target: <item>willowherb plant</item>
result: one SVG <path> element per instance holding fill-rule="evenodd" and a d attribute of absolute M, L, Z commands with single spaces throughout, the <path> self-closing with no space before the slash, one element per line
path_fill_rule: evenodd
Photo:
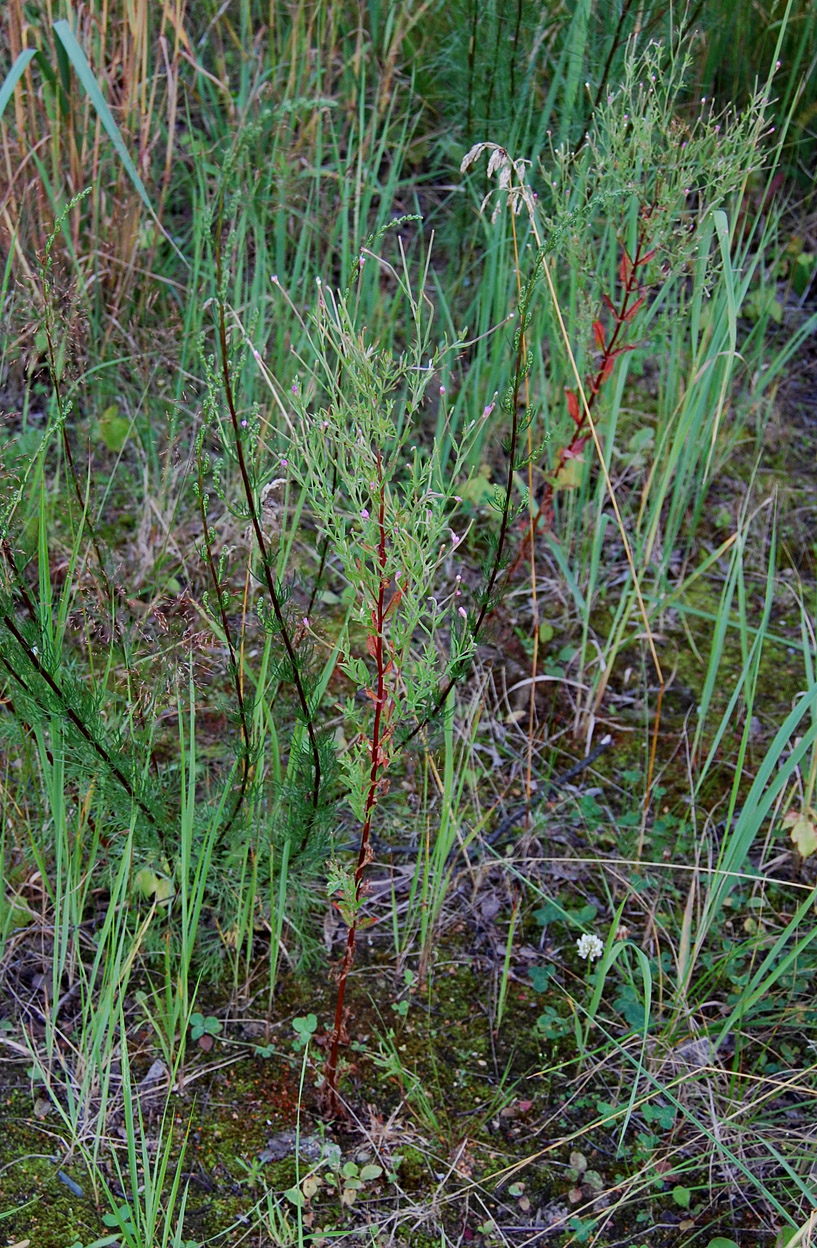
<path fill-rule="evenodd" d="M 651 251 L 658 257 L 662 285 L 682 274 L 698 249 L 698 228 L 704 217 L 734 194 L 766 160 L 763 141 L 774 129 L 769 125 L 770 81 L 758 90 L 745 108 L 719 107 L 713 99 L 687 100 L 686 80 L 691 66 L 691 54 L 653 40 L 642 50 L 633 39 L 626 55 L 622 82 L 610 86 L 592 116 L 583 141 L 574 150 L 563 144 L 550 150 L 534 172 L 529 164 L 489 141 L 475 144 L 461 161 L 461 172 L 468 172 L 484 154 L 488 156 L 488 177 L 497 177 L 497 188 L 482 199 L 481 212 L 493 201 L 492 221 L 496 221 L 504 200 L 516 215 L 525 206 L 542 259 L 555 251 L 570 268 L 582 273 L 585 297 L 579 319 L 590 340 L 593 311 L 602 291 L 606 271 L 593 244 L 606 221 L 630 253 Z M 711 272 L 715 272 L 719 260 L 713 254 Z"/>
<path fill-rule="evenodd" d="M 444 388 L 437 381 L 440 356 L 428 351 L 430 325 L 419 302 L 411 300 L 416 334 L 412 353 L 401 358 L 371 346 L 357 329 L 345 299 L 322 293 L 315 322 L 316 348 L 328 401 L 314 414 L 300 395 L 300 415 L 287 457 L 289 470 L 300 485 L 329 552 L 328 567 L 347 581 L 350 607 L 340 643 L 338 669 L 355 690 L 343 705 L 344 731 L 349 743 L 339 761 L 349 807 L 361 826 L 358 857 L 353 871 L 334 859 L 329 866 L 329 889 L 348 929 L 325 1081 L 327 1107 L 337 1113 L 338 1050 L 345 1033 L 345 990 L 359 929 L 373 920 L 360 912 L 365 900 L 365 870 L 372 857 L 371 832 L 378 808 L 388 789 L 388 772 L 401 739 L 428 716 L 428 708 L 450 672 L 468 664 L 475 645 L 460 577 L 453 578 L 453 563 L 464 534 L 457 526 L 457 483 L 462 475 L 468 439 L 477 432 L 475 421 L 444 463 L 437 443 L 416 444 L 418 417 L 425 402 L 445 402 Z"/>
<path fill-rule="evenodd" d="M 690 53 L 653 41 L 641 50 L 633 40 L 626 56 L 622 81 L 610 86 L 593 114 L 583 142 L 573 151 L 564 146 L 550 150 L 550 160 L 540 160 L 539 209 L 546 216 L 543 241 L 549 250 L 556 249 L 597 285 L 602 278 L 587 240 L 596 220 L 615 206 L 622 227 L 632 205 L 650 212 L 650 245 L 660 251 L 664 279 L 680 272 L 698 247 L 697 228 L 707 214 L 730 198 L 766 160 L 763 140 L 770 132 L 768 82 L 741 111 L 730 104 L 720 107 L 713 98 L 689 99 L 686 84 L 692 63 Z"/>
<path fill-rule="evenodd" d="M 632 551 L 607 468 L 595 401 L 618 360 L 633 345 L 624 341 L 647 313 L 653 320 L 662 301 L 672 318 L 680 301 L 679 280 L 689 272 L 691 262 L 705 260 L 713 274 L 724 256 L 698 254 L 703 218 L 742 186 L 751 172 L 762 165 L 770 81 L 740 114 L 730 107 L 719 112 L 710 99 L 686 106 L 684 81 L 691 61 L 680 49 L 651 42 L 641 51 L 634 40 L 628 50 L 621 84 L 608 90 L 595 110 L 583 142 L 572 152 L 564 144 L 551 152 L 550 168 L 541 165 L 541 196 L 528 181 L 526 164 L 490 141 L 476 144 L 461 161 L 463 173 L 487 153 L 489 175 L 499 179 L 493 221 L 506 198 L 514 219 L 524 205 L 538 249 L 537 262 L 547 283 L 572 379 L 565 396 L 570 424 L 553 438 L 556 459 L 542 469 L 544 484 L 536 507 L 531 499 L 529 531 L 530 542 L 542 515 L 550 522 L 555 489 L 580 483 L 583 446 L 592 439 L 625 550 L 660 687 L 663 680 Z M 582 297 L 574 325 L 567 331 L 548 255 L 555 252 L 566 264 Z M 620 255 L 617 290 L 605 290 L 605 251 L 615 237 Z M 605 324 L 596 309 L 602 299 L 613 324 Z M 651 260 L 655 280 L 647 284 L 647 266 Z M 596 364 L 585 362 L 595 352 Z"/>

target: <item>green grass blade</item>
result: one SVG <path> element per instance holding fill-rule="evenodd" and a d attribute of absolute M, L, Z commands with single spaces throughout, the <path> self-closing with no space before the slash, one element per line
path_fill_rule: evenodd
<path fill-rule="evenodd" d="M 182 261 L 187 263 L 181 252 L 162 226 L 154 209 L 151 200 L 128 151 L 118 127 L 100 90 L 88 61 L 67 20 L 61 19 L 54 23 L 54 31 L 66 53 L 81 83 L 96 111 L 134 187 L 154 222 Z"/>
<path fill-rule="evenodd" d="M 0 116 L 1 118 L 17 84 L 33 58 L 37 55 L 36 50 L 32 49 L 24 49 L 18 56 L 0 87 Z"/>

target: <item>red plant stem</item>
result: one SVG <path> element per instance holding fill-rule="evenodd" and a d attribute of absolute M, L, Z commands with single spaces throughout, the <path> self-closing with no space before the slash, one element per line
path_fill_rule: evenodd
<path fill-rule="evenodd" d="M 620 305 L 613 313 L 614 325 L 612 336 L 605 346 L 599 366 L 594 376 L 588 379 L 587 390 L 587 406 L 592 411 L 601 388 L 609 373 L 610 361 L 620 348 L 619 343 L 628 322 L 627 317 L 632 297 L 639 289 L 638 269 L 643 262 L 644 235 L 639 233 L 631 266 L 624 285 Z M 587 412 L 583 410 L 581 423 L 577 425 L 571 440 L 561 451 L 551 480 L 547 482 L 541 502 L 534 520 L 526 527 L 519 553 L 508 574 L 509 579 L 524 556 L 525 546 L 531 533 L 536 531 L 544 514 L 550 520 L 555 483 L 563 472 L 568 461 L 580 452 L 589 435 Z"/>
<path fill-rule="evenodd" d="M 379 772 L 387 761 L 383 752 L 385 737 L 384 711 L 387 699 L 386 678 L 388 667 L 385 650 L 386 593 L 387 589 L 386 561 L 387 541 L 385 521 L 385 489 L 383 484 L 381 453 L 377 451 L 377 471 L 379 486 L 377 563 L 380 571 L 378 594 L 372 614 L 373 632 L 370 637 L 377 675 L 374 718 L 370 744 L 370 765 L 369 782 L 355 876 L 355 905 L 338 981 L 338 989 L 330 1051 L 325 1070 L 325 1094 L 329 1110 L 335 1114 L 343 1112 L 337 1089 L 337 1071 L 339 1047 L 343 1030 L 345 992 L 349 973 L 353 964 L 358 921 L 358 909 L 366 866 L 371 859 L 370 838 L 372 818 L 377 798 Z"/>

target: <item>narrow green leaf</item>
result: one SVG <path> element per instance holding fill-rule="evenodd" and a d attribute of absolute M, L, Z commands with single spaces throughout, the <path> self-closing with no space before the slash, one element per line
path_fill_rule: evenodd
<path fill-rule="evenodd" d="M 0 88 L 0 117 L 1 117 L 13 93 L 15 86 L 36 54 L 36 49 L 25 49 L 19 53 Z"/>
<path fill-rule="evenodd" d="M 150 198 L 127 149 L 114 119 L 97 83 L 88 61 L 67 20 L 61 19 L 54 23 L 54 30 L 68 57 L 84 89 L 88 95 L 121 161 L 136 190 L 149 212 L 155 216 Z"/>
<path fill-rule="evenodd" d="M 155 223 L 181 259 L 186 259 L 161 225 L 151 202 L 150 198 L 124 142 L 123 138 L 98 85 L 88 61 L 67 20 L 61 19 L 54 23 L 54 30 L 78 77 L 97 113 L 134 187 Z"/>

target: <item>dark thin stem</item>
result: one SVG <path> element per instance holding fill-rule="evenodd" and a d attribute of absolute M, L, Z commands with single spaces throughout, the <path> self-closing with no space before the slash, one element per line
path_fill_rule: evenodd
<path fill-rule="evenodd" d="M 40 617 L 28 592 L 27 586 L 15 559 L 13 550 L 9 541 L 4 539 L 2 543 L 2 552 L 14 575 L 13 583 L 18 594 L 24 605 L 33 624 L 39 629 L 41 625 Z"/>
<path fill-rule="evenodd" d="M 329 537 L 327 534 L 322 544 L 318 570 L 315 579 L 306 612 L 307 619 L 311 617 L 315 602 L 321 585 L 329 548 Z M 337 484 L 337 465 L 333 466 L 332 480 L 330 488 L 330 494 L 334 497 Z"/>
<path fill-rule="evenodd" d="M 516 18 L 510 60 L 510 94 L 512 99 L 515 99 L 516 93 L 516 68 L 517 60 L 521 55 L 520 41 L 523 13 L 523 0 L 517 0 L 516 13 Z"/>
<path fill-rule="evenodd" d="M 319 807 L 321 784 L 321 760 L 311 709 L 299 670 L 298 660 L 273 577 L 272 559 L 263 534 L 243 447 L 242 433 L 235 403 L 230 369 L 222 284 L 222 255 L 221 240 L 222 222 L 219 217 L 217 229 L 216 262 L 218 289 L 218 327 L 224 392 L 233 429 L 235 446 L 240 475 L 254 533 L 261 558 L 266 588 L 291 668 L 293 682 L 304 719 L 313 759 L 313 785 L 310 799 L 314 816 Z M 311 820 L 301 841 L 301 851 L 305 848 L 311 829 Z"/>
<path fill-rule="evenodd" d="M 244 747 L 240 785 L 232 811 L 219 832 L 216 843 L 220 842 L 228 833 L 234 824 L 245 798 L 251 767 L 251 735 L 247 710 L 242 690 L 239 663 L 228 615 L 223 602 L 221 586 L 214 560 L 211 534 L 207 518 L 207 509 L 204 489 L 201 446 L 198 452 L 198 477 L 200 514 L 202 520 L 205 557 L 213 586 L 217 607 L 229 654 L 229 666 L 238 707 Z"/>
<path fill-rule="evenodd" d="M 162 846 L 166 847 L 164 833 L 155 815 L 135 791 L 133 785 L 106 748 L 90 731 L 79 715 L 70 705 L 63 690 L 44 666 L 17 626 L 14 620 L 7 612 L 0 619 L 21 647 L 32 666 L 59 701 L 63 714 L 78 731 L 100 760 L 110 771 L 122 787 L 130 799 L 140 810 L 157 832 Z M 3 666 L 32 701 L 37 701 L 35 696 L 21 675 L 15 671 L 9 662 L 3 657 Z"/>
<path fill-rule="evenodd" d="M 524 307 L 520 313 L 512 395 L 511 428 L 508 456 L 508 467 L 502 515 L 496 549 L 480 609 L 472 631 L 473 641 L 477 642 L 486 618 L 493 606 L 491 598 L 501 570 L 505 546 L 510 525 L 511 502 L 519 431 L 518 407 L 525 370 L 525 325 L 526 317 Z M 452 690 L 464 675 L 465 671 L 452 674 L 436 694 L 432 708 L 403 740 L 399 748 L 403 748 L 438 714 Z"/>
<path fill-rule="evenodd" d="M 622 32 L 632 4 L 632 0 L 624 0 L 616 29 L 614 33 L 610 48 L 592 106 L 592 113 L 597 109 L 605 91 L 613 60 L 620 45 Z M 587 124 L 583 127 L 582 134 L 586 134 L 589 118 Z"/>
<path fill-rule="evenodd" d="M 467 97 L 465 130 L 466 136 L 470 138 L 473 116 L 473 100 L 475 88 L 475 64 L 478 28 L 479 5 L 476 0 L 472 0 L 471 27 L 468 49 L 468 74 Z"/>

